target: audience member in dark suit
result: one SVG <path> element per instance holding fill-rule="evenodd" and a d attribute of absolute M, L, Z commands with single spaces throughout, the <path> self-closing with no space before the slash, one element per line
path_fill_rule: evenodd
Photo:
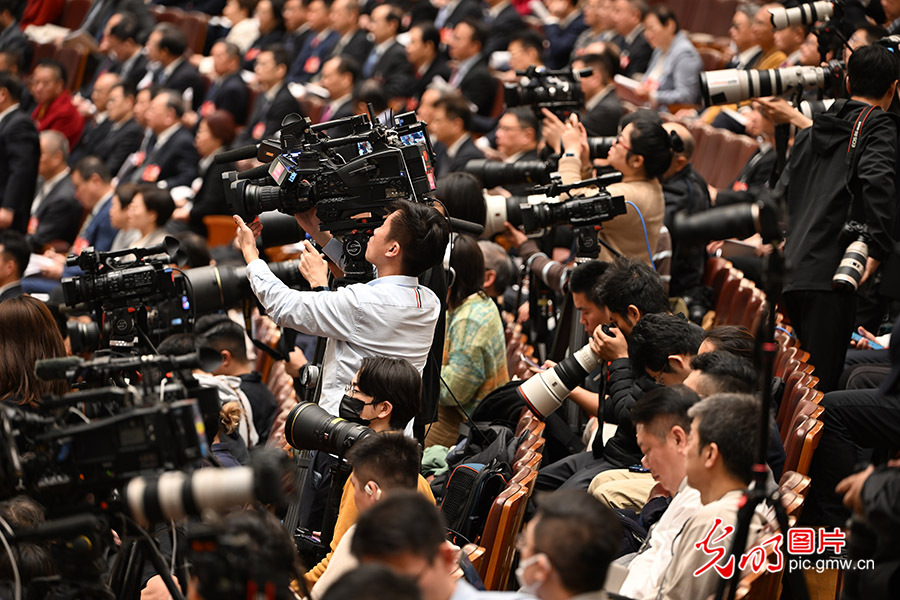
<path fill-rule="evenodd" d="M 323 64 L 340 38 L 339 34 L 329 28 L 329 9 L 324 0 L 308 0 L 306 4 L 306 24 L 310 27 L 311 35 L 307 37 L 293 61 L 287 77 L 288 81 L 305 83 L 313 79 L 319 72 Z"/>
<path fill-rule="evenodd" d="M 291 58 L 283 46 L 276 45 L 263 51 L 256 60 L 255 71 L 258 83 L 264 91 L 256 96 L 250 117 L 236 144 L 240 146 L 258 142 L 272 135 L 280 129 L 284 117 L 293 113 L 302 113 L 299 104 L 290 92 L 286 84 L 285 79 Z"/>
<path fill-rule="evenodd" d="M 74 104 L 71 96 L 66 89 L 66 71 L 60 63 L 52 59 L 45 59 L 40 61 L 33 71 L 30 81 L 31 92 L 37 105 L 31 115 L 36 124 L 39 131 L 53 129 L 61 132 L 67 137 L 70 147 L 74 147 L 80 139 L 84 125 L 84 121 Z"/>
<path fill-rule="evenodd" d="M 328 60 L 322 68 L 320 83 L 329 93 L 331 99 L 320 115 L 319 122 L 323 122 L 343 118 L 354 114 L 353 94 L 356 82 L 359 76 L 359 66 L 351 56 L 340 56 Z M 340 134 L 329 129 L 329 134 L 335 136 Z"/>
<path fill-rule="evenodd" d="M 37 130 L 31 119 L 17 107 L 22 93 L 22 83 L 17 77 L 7 72 L 0 72 L 0 229 L 10 228 L 25 233 L 30 215 L 30 208 L 36 186 L 40 148 Z"/>
<path fill-rule="evenodd" d="M 414 69 L 413 84 L 410 95 L 413 102 L 409 107 L 413 109 L 417 107 L 418 102 L 425 90 L 435 77 L 440 76 L 447 82 L 450 77 L 450 69 L 440 52 L 440 33 L 431 23 L 419 23 L 410 28 L 406 48 L 407 59 Z"/>
<path fill-rule="evenodd" d="M 653 50 L 644 37 L 642 23 L 647 11 L 647 5 L 641 0 L 615 0 L 614 7 L 613 20 L 617 34 L 613 41 L 620 50 L 620 61 L 622 72 L 629 77 L 633 77 L 638 74 L 645 73 L 651 59 Z"/>
<path fill-rule="evenodd" d="M 468 161 L 473 159 L 484 158 L 484 154 L 476 147 L 469 134 L 472 118 L 472 112 L 466 99 L 454 93 L 445 95 L 435 103 L 432 121 L 429 125 L 429 130 L 436 141 L 434 145 L 435 151 L 436 166 L 435 173 L 438 178 L 450 172 L 460 171 Z"/>
<path fill-rule="evenodd" d="M 99 43 L 105 33 L 108 22 L 115 13 L 126 13 L 134 16 L 138 23 L 138 31 L 137 40 L 144 41 L 156 24 L 156 20 L 150 10 L 149 5 L 142 0 L 96 0 L 91 6 L 78 29 L 92 38 Z"/>
<path fill-rule="evenodd" d="M 482 10 L 480 2 L 473 0 L 451 0 L 439 10 L 433 21 L 435 27 L 448 35 L 459 23 L 468 18 L 474 19 L 480 21 L 483 17 Z"/>
<path fill-rule="evenodd" d="M 85 126 L 82 136 L 77 146 L 73 148 L 69 158 L 71 164 L 92 153 L 91 149 L 107 136 L 111 126 L 108 116 L 107 106 L 111 89 L 120 82 L 118 75 L 108 71 L 99 76 L 96 80 L 91 93 L 90 102 L 84 99 L 80 100 L 79 109 L 82 114 L 87 114 Z M 89 114 L 93 109 L 93 115 Z"/>
<path fill-rule="evenodd" d="M 196 176 L 199 157 L 193 143 L 193 135 L 180 124 L 184 113 L 184 104 L 179 94 L 171 90 L 162 90 L 152 100 L 146 114 L 147 125 L 153 134 L 145 156 L 137 152 L 132 162 L 126 164 L 119 180 L 124 182 L 145 183 L 168 189 L 178 186 L 190 186 Z"/>
<path fill-rule="evenodd" d="M 213 45 L 211 50 L 216 78 L 210 86 L 199 111 L 200 117 L 205 117 L 217 110 L 225 110 L 231 114 L 236 123 L 243 125 L 247 120 L 250 91 L 241 76 L 240 49 L 235 45 L 225 41 L 220 41 Z"/>
<path fill-rule="evenodd" d="M 176 26 L 170 23 L 160 23 L 153 31 L 148 39 L 146 46 L 148 60 L 159 62 L 160 68 L 153 74 L 153 83 L 159 87 L 184 93 L 190 88 L 191 101 L 193 109 L 197 110 L 202 102 L 206 92 L 206 84 L 196 67 L 186 60 L 184 53 L 187 49 L 187 41 L 184 33 Z"/>
<path fill-rule="evenodd" d="M 589 136 L 617 136 L 619 122 L 626 112 L 615 92 L 613 77 L 618 71 L 618 58 L 613 48 L 608 46 L 599 54 L 579 56 L 573 63 L 573 68 L 580 69 L 588 67 L 593 69 L 592 76 L 583 77 L 581 83 L 585 96 L 585 108 L 581 119 Z"/>
<path fill-rule="evenodd" d="M 28 242 L 34 253 L 42 253 L 49 244 L 64 253 L 72 244 L 80 227 L 83 211 L 82 207 L 75 197 L 75 190 L 68 167 L 69 149 L 65 136 L 57 131 L 49 130 L 40 133 L 41 157 L 39 163 L 39 172 L 41 183 L 31 207 L 31 215 L 28 228 Z"/>
<path fill-rule="evenodd" d="M 147 57 L 142 51 L 142 46 L 138 41 L 140 33 L 138 21 L 132 14 L 122 13 L 118 22 L 111 28 L 106 40 L 110 50 L 117 58 L 116 72 L 124 82 L 136 87 L 147 73 Z"/>
<path fill-rule="evenodd" d="M 32 51 L 28 40 L 24 34 L 17 19 L 19 12 L 19 7 L 22 3 L 18 0 L 0 0 L 0 51 L 4 51 L 8 50 L 17 52 L 23 59 L 22 64 L 26 66 L 30 64 Z"/>
<path fill-rule="evenodd" d="M 577 0 L 551 0 L 548 6 L 551 14 L 555 17 L 555 21 L 544 25 L 544 33 L 549 43 L 549 47 L 546 53 L 546 63 L 549 69 L 560 69 L 567 66 L 576 41 L 582 32 L 589 27 L 585 24 L 583 14 L 579 8 Z"/>
<path fill-rule="evenodd" d="M 498 82 L 491 76 L 486 59 L 482 52 L 488 36 L 487 29 L 480 21 L 465 19 L 454 28 L 450 41 L 449 53 L 454 62 L 449 82 L 452 88 L 459 89 L 463 96 L 477 107 L 477 115 L 488 117 L 492 113 L 498 91 Z"/>
<path fill-rule="evenodd" d="M 757 108 L 743 113 L 746 118 L 745 132 L 761 141 L 757 150 L 748 160 L 742 168 L 737 177 L 727 189 L 718 190 L 709 188 L 715 206 L 752 202 L 759 191 L 767 185 L 775 166 L 777 153 L 773 146 L 775 131 L 775 124 L 767 118 Z"/>
<path fill-rule="evenodd" d="M 89 156 L 76 163 L 71 174 L 75 190 L 75 196 L 87 213 L 77 237 L 72 251 L 79 252 L 90 245 L 98 251 L 104 252 L 109 250 L 118 231 L 111 223 L 110 213 L 114 191 L 111 182 L 111 172 L 99 158 Z"/>
<path fill-rule="evenodd" d="M 507 50 L 511 38 L 527 27 L 518 12 L 509 0 L 486 0 L 487 8 L 484 19 L 490 30 L 490 35 L 485 45 L 484 51 L 489 57 L 493 52 Z"/>
<path fill-rule="evenodd" d="M 264 49 L 274 44 L 281 44 L 285 36 L 285 26 L 283 13 L 284 0 L 261 0 L 257 3 L 254 15 L 259 25 L 259 36 L 244 55 L 243 60 L 243 69 L 253 70 L 257 58 Z"/>
<path fill-rule="evenodd" d="M 0 230 L 0 302 L 21 296 L 24 292 L 20 283 L 29 262 L 31 253 L 24 235 L 18 231 L 10 230 Z"/>
<path fill-rule="evenodd" d="M 348 55 L 354 58 L 359 65 L 363 64 L 372 48 L 372 43 L 368 38 L 368 31 L 358 28 L 360 14 L 358 1 L 354 0 L 336 0 L 332 3 L 329 15 L 330 26 L 340 37 L 330 52 L 328 59 L 341 55 Z"/>
<path fill-rule="evenodd" d="M 510 109 L 500 118 L 496 131 L 496 148 L 501 153 L 503 163 L 516 163 L 522 161 L 538 160 L 537 146 L 540 140 L 540 125 L 534 113 L 530 107 L 521 106 Z M 523 195 L 533 184 L 523 183 L 502 186 L 514 195 Z"/>
<path fill-rule="evenodd" d="M 214 162 L 215 156 L 226 149 L 234 140 L 236 129 L 234 120 L 228 111 L 216 110 L 200 121 L 194 141 L 200 157 L 197 180 L 191 186 L 194 192 L 190 206 L 185 205 L 175 210 L 171 219 L 187 222 L 192 232 L 205 237 L 208 232 L 202 218 L 208 215 L 231 215 L 232 211 L 226 198 L 225 189 L 222 183 L 222 174 L 235 168 L 233 163 L 218 164 Z"/>
<path fill-rule="evenodd" d="M 107 118 L 105 122 L 108 126 L 103 136 L 91 136 L 90 141 L 86 137 L 81 145 L 79 157 L 74 158 L 72 162 L 76 162 L 85 156 L 96 156 L 104 162 L 111 173 L 117 173 L 130 154 L 138 150 L 143 139 L 144 133 L 143 128 L 135 121 L 134 112 L 136 90 L 131 84 L 120 83 L 112 88 L 107 106 Z"/>
<path fill-rule="evenodd" d="M 404 47 L 395 40 L 404 14 L 398 7 L 383 3 L 373 9 L 368 27 L 373 36 L 374 45 L 362 67 L 361 73 L 364 79 L 375 79 L 381 83 L 388 99 L 408 96 L 412 77 L 412 67 L 407 59 Z"/>
<path fill-rule="evenodd" d="M 281 42 L 293 57 L 300 51 L 306 39 L 312 32 L 305 20 L 305 9 L 302 0 L 285 0 L 282 10 L 282 15 L 286 32 Z"/>

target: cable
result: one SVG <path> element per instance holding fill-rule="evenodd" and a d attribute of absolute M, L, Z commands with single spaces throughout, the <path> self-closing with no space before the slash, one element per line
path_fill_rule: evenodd
<path fill-rule="evenodd" d="M 467 424 L 468 424 L 480 434 L 483 438 L 487 439 L 485 434 L 476 424 L 471 418 L 469 414 L 458 400 L 448 384 L 441 375 L 440 379 L 443 384 L 446 388 L 457 406 L 462 412 L 465 415 Z"/>
<path fill-rule="evenodd" d="M 175 520 L 170 520 L 172 535 L 172 557 L 170 567 L 170 572 L 173 576 L 175 573 L 175 564 L 177 552 L 177 533 L 176 531 Z"/>
<path fill-rule="evenodd" d="M 653 254 L 650 247 L 648 234 L 645 222 L 642 214 L 639 208 L 630 200 L 626 200 L 625 202 L 633 207 L 637 212 L 641 221 L 648 253 L 649 260 L 652 268 L 656 271 L 656 267 L 653 258 Z"/>
<path fill-rule="evenodd" d="M 13 573 L 15 586 L 14 590 L 15 596 L 15 600 L 21 600 L 22 588 L 20 575 L 18 565 L 14 554 L 7 540 L 7 531 L 9 535 L 13 535 L 12 529 L 8 523 L 4 518 L 0 517 L 0 524 L 2 524 L 6 531 L 0 530 L 0 539 L 9 557 Z"/>

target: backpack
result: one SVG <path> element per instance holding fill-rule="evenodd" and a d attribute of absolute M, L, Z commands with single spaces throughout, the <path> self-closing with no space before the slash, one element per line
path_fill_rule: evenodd
<path fill-rule="evenodd" d="M 506 466 L 506 474 L 511 476 L 511 466 L 514 461 L 515 454 L 521 439 L 514 436 L 513 430 L 505 425 L 497 424 L 477 423 L 478 429 L 471 430 L 470 434 L 456 445 L 447 456 L 447 470 L 441 474 L 434 477 L 430 485 L 435 499 L 440 503 L 446 492 L 450 476 L 456 467 L 466 463 L 489 464 L 493 461 Z"/>
<path fill-rule="evenodd" d="M 477 541 L 482 534 L 491 507 L 498 494 L 505 488 L 509 477 L 509 467 L 505 464 L 499 463 L 496 459 L 489 464 L 479 463 L 466 463 L 456 466 L 450 473 L 440 508 L 448 528 L 448 539 L 458 546 Z"/>

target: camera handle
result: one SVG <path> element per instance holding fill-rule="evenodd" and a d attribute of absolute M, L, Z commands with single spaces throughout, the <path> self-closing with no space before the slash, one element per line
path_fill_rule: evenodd
<path fill-rule="evenodd" d="M 727 557 L 735 561 L 735 569 L 730 579 L 721 578 L 718 583 L 715 599 L 722 600 L 728 587 L 728 600 L 734 600 L 742 571 L 737 565 L 747 546 L 752 519 L 757 506 L 767 502 L 774 508 L 779 528 L 782 535 L 781 548 L 784 557 L 785 581 L 790 591 L 789 597 L 799 600 L 809 600 L 804 574 L 798 570 L 788 570 L 787 566 L 791 560 L 787 542 L 788 520 L 778 488 L 771 494 L 766 493 L 767 472 L 766 461 L 769 440 L 772 399 L 772 387 L 771 382 L 777 349 L 775 318 L 777 302 L 780 298 L 785 268 L 783 254 L 773 242 L 773 249 L 766 260 L 766 267 L 763 271 L 763 289 L 766 295 L 766 319 L 760 323 L 756 336 L 754 352 L 762 389 L 760 428 L 755 462 L 753 466 L 753 479 L 749 487 L 744 493 L 744 502 L 738 512 L 733 542 Z"/>

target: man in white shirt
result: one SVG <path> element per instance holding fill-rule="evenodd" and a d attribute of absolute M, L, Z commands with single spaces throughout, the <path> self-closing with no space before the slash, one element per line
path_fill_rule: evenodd
<path fill-rule="evenodd" d="M 403 201 L 391 204 L 392 211 L 368 241 L 365 257 L 377 270 L 377 278 L 365 284 L 353 284 L 331 292 L 301 292 L 290 289 L 276 277 L 259 257 L 253 232 L 261 232 L 261 225 L 255 224 L 252 232 L 237 215 L 239 245 L 248 264 L 247 273 L 253 290 L 271 318 L 278 324 L 309 334 L 329 338 L 323 366 L 323 384 L 319 405 L 336 416 L 345 389 L 366 356 L 384 355 L 409 360 L 421 374 L 425 364 L 440 311 L 440 302 L 432 291 L 418 283 L 417 276 L 441 261 L 449 237 L 448 224 L 433 207 Z M 340 264 L 339 243 L 322 230 L 314 209 L 296 215 L 300 224 L 336 263 Z"/>
<path fill-rule="evenodd" d="M 697 394 L 682 384 L 652 390 L 640 398 L 631 410 L 632 420 L 636 427 L 638 443 L 644 455 L 642 463 L 651 473 L 659 488 L 672 495 L 672 500 L 660 519 L 651 529 L 641 549 L 628 565 L 628 573 L 618 592 L 624 596 L 638 600 L 655 597 L 662 577 L 671 562 L 674 543 L 685 524 L 701 506 L 699 491 L 688 485 L 686 477 L 686 454 L 691 423 L 687 410 L 700 399 Z"/>

